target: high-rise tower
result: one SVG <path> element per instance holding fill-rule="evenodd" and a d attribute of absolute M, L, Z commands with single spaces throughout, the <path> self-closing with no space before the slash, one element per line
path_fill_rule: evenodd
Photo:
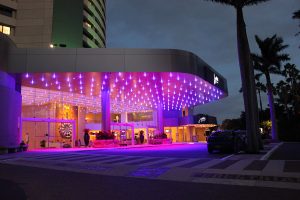
<path fill-rule="evenodd" d="M 105 47 L 105 40 L 106 36 L 105 32 L 106 28 L 105 0 L 17 0 L 2 0 L 0 4 L 0 31 L 10 36 L 18 47 L 26 47 L 30 48 L 37 47 L 61 47 L 74 48 L 78 47 L 95 48 L 100 48 Z"/>

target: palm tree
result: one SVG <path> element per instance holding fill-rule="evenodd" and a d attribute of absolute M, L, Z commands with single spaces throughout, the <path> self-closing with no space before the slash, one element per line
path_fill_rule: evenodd
<path fill-rule="evenodd" d="M 294 15 L 293 14 L 293 19 L 299 19 L 300 21 L 300 10 L 297 11 L 293 13 Z M 299 31 L 296 35 L 299 35 L 300 33 Z M 299 26 L 300 28 L 300 23 Z M 299 47 L 300 49 L 300 46 Z"/>
<path fill-rule="evenodd" d="M 286 82 L 282 80 L 281 81 L 277 83 L 276 88 L 278 98 L 276 99 L 278 104 L 283 106 L 286 113 L 287 118 L 289 121 L 290 117 L 290 113 L 289 106 L 288 106 L 291 100 L 291 90 L 290 85 Z"/>
<path fill-rule="evenodd" d="M 298 108 L 297 109 L 298 102 L 300 98 L 299 91 L 300 76 L 300 72 L 294 64 L 287 63 L 284 67 L 284 69 L 281 73 L 285 76 L 286 82 L 289 86 L 290 90 L 290 94 L 294 111 L 295 116 L 296 115 Z"/>
<path fill-rule="evenodd" d="M 276 117 L 275 113 L 273 93 L 273 86 L 272 86 L 270 74 L 278 74 L 282 75 L 281 67 L 281 63 L 290 59 L 288 54 L 280 53 L 289 46 L 283 44 L 283 39 L 274 35 L 263 40 L 256 35 L 255 36 L 256 42 L 258 45 L 262 55 L 255 54 L 251 54 L 255 64 L 254 68 L 264 74 L 266 79 L 267 92 L 268 96 L 268 101 L 270 109 L 270 113 L 272 124 L 272 140 L 278 140 L 277 129 Z"/>
<path fill-rule="evenodd" d="M 266 92 L 266 86 L 264 84 L 260 82 L 260 77 L 264 74 L 260 73 L 257 73 L 259 74 L 255 74 L 255 84 L 257 93 L 259 98 L 260 112 L 262 112 L 263 111 L 262 106 L 261 92 Z M 241 94 L 243 91 L 243 90 L 241 87 L 239 91 Z"/>
<path fill-rule="evenodd" d="M 244 104 L 246 116 L 246 123 L 248 147 L 248 152 L 254 153 L 258 153 L 261 146 L 261 142 L 258 136 L 259 131 L 258 126 L 258 108 L 257 103 L 255 83 L 254 76 L 254 72 L 250 56 L 250 50 L 246 31 L 246 27 L 243 14 L 243 7 L 249 6 L 256 5 L 263 2 L 270 1 L 268 0 L 205 0 L 232 6 L 236 9 L 237 29 L 237 42 L 240 70 L 241 75 L 243 92 Z"/>

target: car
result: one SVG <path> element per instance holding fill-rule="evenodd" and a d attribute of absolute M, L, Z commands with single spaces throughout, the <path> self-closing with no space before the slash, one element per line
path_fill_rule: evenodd
<path fill-rule="evenodd" d="M 220 152 L 224 152 L 224 151 L 237 153 L 242 150 L 246 150 L 246 145 L 247 141 L 246 132 L 245 130 L 234 130 L 236 131 L 229 130 L 225 130 L 223 131 L 216 131 L 210 134 L 207 138 L 207 149 L 209 153 L 213 153 L 215 151 L 213 150 L 218 150 Z"/>

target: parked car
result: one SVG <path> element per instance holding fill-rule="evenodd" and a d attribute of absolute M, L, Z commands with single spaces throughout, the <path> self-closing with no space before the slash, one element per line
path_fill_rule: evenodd
<path fill-rule="evenodd" d="M 215 149 L 216 150 L 223 152 L 223 151 L 227 151 L 236 153 L 242 150 L 246 150 L 246 143 L 247 143 L 246 139 L 247 139 L 246 135 L 246 131 L 242 130 L 238 130 L 234 131 L 230 130 L 226 130 L 224 131 L 216 131 L 207 137 L 207 149 L 209 153 L 213 153 Z"/>

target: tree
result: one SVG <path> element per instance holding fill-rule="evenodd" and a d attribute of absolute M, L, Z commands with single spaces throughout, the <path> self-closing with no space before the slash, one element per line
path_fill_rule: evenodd
<path fill-rule="evenodd" d="M 256 85 L 256 89 L 259 96 L 260 111 L 261 113 L 263 109 L 262 107 L 261 92 L 266 92 L 266 86 L 262 83 L 260 82 L 260 78 L 262 74 L 263 73 L 257 73 L 259 74 L 255 74 Z"/>
<path fill-rule="evenodd" d="M 283 39 L 274 35 L 263 40 L 256 35 L 255 34 L 256 43 L 258 44 L 261 54 L 261 55 L 256 54 L 252 54 L 252 58 L 254 62 L 254 68 L 264 74 L 266 79 L 267 92 L 268 96 L 268 101 L 270 109 L 270 113 L 272 124 L 272 140 L 278 140 L 277 127 L 275 111 L 273 93 L 273 86 L 272 86 L 270 74 L 282 74 L 281 69 L 281 63 L 290 59 L 288 54 L 280 53 L 289 46 L 283 44 Z"/>
<path fill-rule="evenodd" d="M 247 131 L 248 147 L 247 151 L 251 153 L 258 153 L 261 145 L 260 137 L 258 135 L 259 131 L 258 124 L 258 110 L 256 94 L 254 75 L 254 72 L 250 56 L 250 50 L 246 31 L 246 27 L 243 14 L 243 7 L 249 6 L 256 5 L 263 2 L 270 1 L 268 0 L 205 0 L 232 6 L 236 9 L 237 29 L 237 45 L 239 61 L 243 92 L 244 104 L 246 115 L 246 127 Z"/>
<path fill-rule="evenodd" d="M 283 107 L 288 119 L 290 118 L 290 113 L 289 104 L 291 100 L 291 89 L 288 83 L 287 83 L 282 80 L 281 81 L 277 83 L 276 88 L 277 92 L 277 96 L 276 100 L 279 106 L 283 106 Z"/>
<path fill-rule="evenodd" d="M 293 13 L 294 15 L 293 14 L 293 19 L 299 19 L 300 21 L 300 10 L 297 11 Z M 300 33 L 299 31 L 296 35 L 296 36 L 300 34 Z M 299 22 L 299 26 L 300 28 L 300 24 Z M 300 49 L 300 46 L 299 47 Z"/>
<path fill-rule="evenodd" d="M 292 106 L 294 114 L 296 115 L 299 109 L 300 93 L 300 72 L 296 67 L 296 65 L 288 63 L 284 66 L 284 71 L 283 69 L 282 73 L 285 77 L 286 84 L 288 85 L 290 89 L 289 94 L 291 101 Z"/>
<path fill-rule="evenodd" d="M 255 83 L 256 89 L 259 99 L 260 110 L 259 113 L 261 113 L 263 109 L 262 106 L 261 92 L 266 92 L 266 86 L 262 83 L 260 82 L 260 78 L 262 75 L 262 73 L 257 73 L 259 74 L 255 74 Z M 244 89 L 240 88 L 239 92 L 243 92 L 243 90 Z"/>

